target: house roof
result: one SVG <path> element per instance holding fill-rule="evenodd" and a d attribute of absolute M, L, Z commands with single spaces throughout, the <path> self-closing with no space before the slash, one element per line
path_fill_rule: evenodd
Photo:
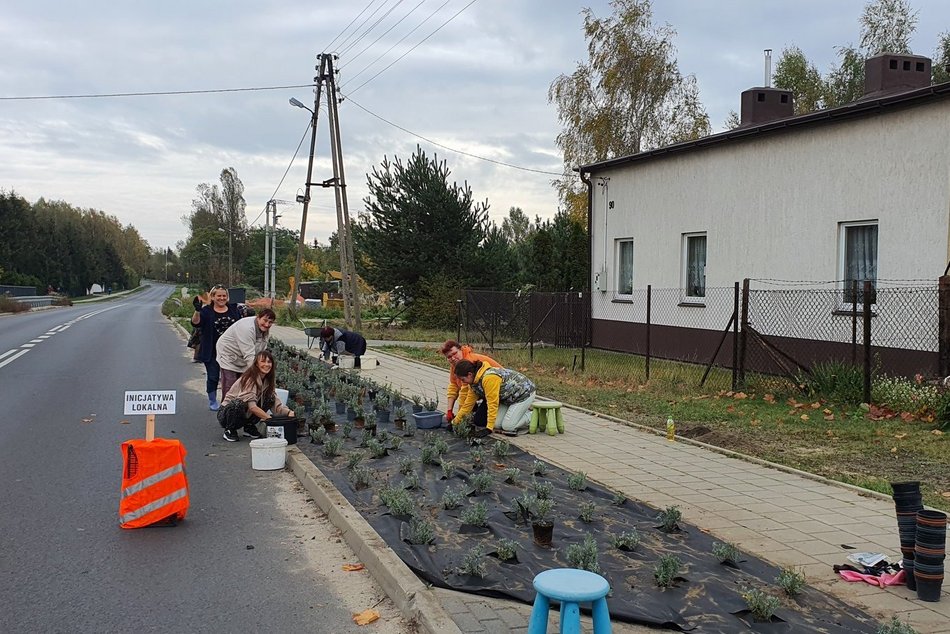
<path fill-rule="evenodd" d="M 580 166 L 575 170 L 584 173 L 591 173 L 642 161 L 647 161 L 671 155 L 696 151 L 704 148 L 803 129 L 807 129 L 843 120 L 862 118 L 883 114 L 901 109 L 939 101 L 950 97 L 950 81 L 913 90 L 876 98 L 860 100 L 841 106 L 772 121 L 754 126 L 741 127 L 695 140 L 682 142 L 634 154 Z"/>

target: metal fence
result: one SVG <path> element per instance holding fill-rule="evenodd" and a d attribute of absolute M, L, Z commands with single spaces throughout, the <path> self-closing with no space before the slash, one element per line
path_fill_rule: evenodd
<path fill-rule="evenodd" d="M 716 389 L 741 388 L 755 375 L 785 376 L 792 380 L 810 373 L 816 363 L 845 362 L 862 368 L 868 393 L 872 374 L 942 376 L 950 371 L 950 322 L 950 298 L 950 278 L 944 278 L 946 289 L 925 281 L 880 281 L 875 285 L 846 287 L 840 282 L 789 282 L 748 279 L 731 287 L 707 288 L 703 298 L 686 298 L 682 289 L 637 289 L 623 297 L 599 292 L 523 293 L 469 290 L 464 293 L 461 319 L 469 342 L 492 349 L 499 347 L 521 347 L 534 353 L 535 347 L 569 348 L 580 352 L 580 368 L 595 371 L 605 365 L 632 382 L 644 382 L 657 377 Z"/>
<path fill-rule="evenodd" d="M 7 295 L 13 297 L 21 297 L 36 296 L 37 292 L 37 288 L 33 286 L 4 285 L 0 285 L 0 295 Z"/>

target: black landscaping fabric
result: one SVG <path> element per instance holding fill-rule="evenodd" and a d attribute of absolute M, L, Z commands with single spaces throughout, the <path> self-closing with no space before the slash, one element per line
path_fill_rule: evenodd
<path fill-rule="evenodd" d="M 629 499 L 620 506 L 612 504 L 613 492 L 588 481 L 585 491 L 571 491 L 566 480 L 569 473 L 550 464 L 543 479 L 554 484 L 554 545 L 549 549 L 534 545 L 531 526 L 516 522 L 504 513 L 512 510 L 514 498 L 532 491 L 532 464 L 536 458 L 512 445 L 509 457 L 496 460 L 491 447 L 502 438 L 496 435 L 481 441 L 486 456 L 484 469 L 495 476 L 494 489 L 482 495 L 470 495 L 464 503 L 488 502 L 490 531 L 476 534 L 462 527 L 459 517 L 462 509 L 444 511 L 440 500 L 447 486 L 468 488 L 468 477 L 473 474 L 469 442 L 441 428 L 405 437 L 400 448 L 377 460 L 359 448 L 361 431 L 355 430 L 335 459 L 323 456 L 322 446 L 305 437 L 297 445 L 351 502 L 398 555 L 417 575 L 434 586 L 531 603 L 534 599 L 533 577 L 544 570 L 568 566 L 566 552 L 569 545 L 581 542 L 589 532 L 599 544 L 599 570 L 613 588 L 607 602 L 612 619 L 693 632 L 875 632 L 878 626 L 868 615 L 809 587 L 794 599 L 786 598 L 775 582 L 780 569 L 746 554 L 736 568 L 724 565 L 711 553 L 716 539 L 683 521 L 679 532 L 666 533 L 658 529 L 658 510 Z M 398 484 L 404 479 L 397 466 L 401 456 L 415 456 L 421 488 L 410 491 L 417 501 L 419 513 L 436 527 L 436 537 L 430 545 L 411 545 L 400 536 L 406 533 L 405 519 L 389 515 L 377 492 L 385 483 Z M 465 576 L 457 572 L 466 553 L 480 544 L 486 553 L 494 553 L 494 545 L 504 537 L 518 542 L 517 563 L 504 563 L 494 556 L 486 557 L 488 571 L 484 578 Z M 759 588 L 783 598 L 772 622 L 754 622 L 741 595 L 747 588 Z M 420 451 L 428 435 L 438 435 L 450 444 L 445 458 L 458 465 L 450 480 L 443 479 L 440 465 L 421 465 Z M 653 571 L 660 556 L 673 553 L 682 561 L 681 578 L 674 588 L 662 589 L 654 583 Z M 357 491 L 348 479 L 346 455 L 358 449 L 367 455 L 362 463 L 374 473 L 373 486 Z M 610 536 L 635 528 L 642 541 L 632 553 L 612 548 Z M 596 504 L 596 517 L 590 525 L 579 519 L 579 504 L 590 501 Z M 504 482 L 503 467 L 519 467 L 522 473 L 516 485 Z M 335 416 L 338 438 L 345 416 Z M 389 424 L 378 429 L 402 435 Z"/>

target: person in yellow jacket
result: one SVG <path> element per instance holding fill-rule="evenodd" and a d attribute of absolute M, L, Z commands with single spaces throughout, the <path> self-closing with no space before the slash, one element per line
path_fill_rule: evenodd
<path fill-rule="evenodd" d="M 481 361 L 472 362 L 464 360 L 456 364 L 454 374 L 459 377 L 462 383 L 470 387 L 459 409 L 459 417 L 471 412 L 478 398 L 483 398 L 487 406 L 487 421 L 485 427 L 476 429 L 476 437 L 483 437 L 495 431 L 513 435 L 520 430 L 528 427 L 530 420 L 530 408 L 535 399 L 536 389 L 532 381 L 517 371 L 502 367 L 494 368 Z"/>
<path fill-rule="evenodd" d="M 446 340 L 441 349 L 441 353 L 450 363 L 449 381 L 447 391 L 446 421 L 451 423 L 455 417 L 453 410 L 454 406 L 457 401 L 463 402 L 469 389 L 456 375 L 454 371 L 457 363 L 463 360 L 474 361 L 482 361 L 492 367 L 502 367 L 499 363 L 487 355 L 477 353 L 468 345 L 462 345 L 454 340 Z M 476 410 L 475 419 L 484 419 L 484 413 Z"/>

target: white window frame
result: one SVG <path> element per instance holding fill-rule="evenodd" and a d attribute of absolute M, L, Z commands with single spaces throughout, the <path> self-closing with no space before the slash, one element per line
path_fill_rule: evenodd
<path fill-rule="evenodd" d="M 847 275 L 847 234 L 849 229 L 859 227 L 876 226 L 878 231 L 876 250 L 876 258 L 875 269 L 877 273 L 875 283 L 880 279 L 879 263 L 880 259 L 880 229 L 879 220 L 838 222 L 838 277 L 841 290 L 839 306 L 840 311 L 852 312 L 853 308 L 852 302 L 846 300 L 851 290 L 848 286 Z M 876 310 L 876 292 L 873 293 L 872 310 Z M 863 300 L 857 306 L 858 312 L 863 312 Z M 863 285 L 858 290 L 859 298 L 863 292 Z"/>
<path fill-rule="evenodd" d="M 634 240 L 631 236 L 624 238 L 617 238 L 614 242 L 616 280 L 615 292 L 614 294 L 616 298 L 628 299 L 633 297 L 633 293 L 634 267 L 633 262 L 635 251 Z M 630 255 L 630 293 L 623 292 L 623 286 L 621 276 L 623 269 L 621 265 L 623 246 L 629 243 L 631 252 Z"/>
<path fill-rule="evenodd" d="M 682 249 L 681 266 L 681 277 L 683 293 L 683 302 L 685 303 L 705 305 L 706 297 L 706 276 L 705 271 L 708 258 L 708 239 L 707 232 L 691 232 L 682 234 L 681 249 Z M 705 238 L 707 247 L 706 254 L 706 259 L 703 263 L 703 295 L 691 295 L 689 287 L 689 243 L 691 239 L 700 238 Z"/>

